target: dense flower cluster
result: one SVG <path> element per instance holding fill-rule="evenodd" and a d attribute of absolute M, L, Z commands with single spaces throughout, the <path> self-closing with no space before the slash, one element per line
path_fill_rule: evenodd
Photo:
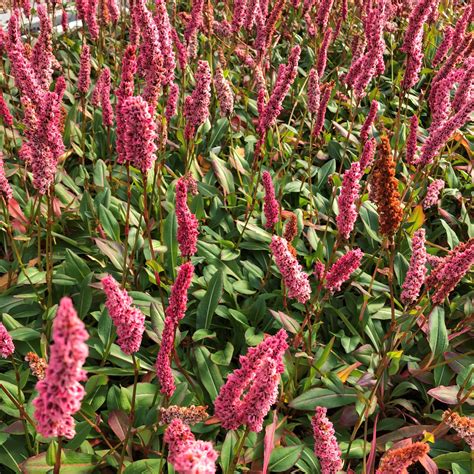
<path fill-rule="evenodd" d="M 271 95 L 268 101 L 265 105 L 259 116 L 258 129 L 261 136 L 264 136 L 266 132 L 276 121 L 282 110 L 283 101 L 296 77 L 299 58 L 301 53 L 301 48 L 298 46 L 294 46 L 288 59 L 288 63 L 280 65 L 276 82 Z"/>
<path fill-rule="evenodd" d="M 341 191 L 338 201 L 339 212 L 336 219 L 339 233 L 344 239 L 348 239 L 354 227 L 358 214 L 356 204 L 360 190 L 360 185 L 359 183 L 362 175 L 361 171 L 360 162 L 353 162 L 348 170 L 344 173 Z"/>
<path fill-rule="evenodd" d="M 417 115 L 413 115 L 410 120 L 410 126 L 409 133 L 407 138 L 406 147 L 406 160 L 408 164 L 412 165 L 416 165 L 418 160 L 417 151 L 417 141 L 418 125 L 419 121 Z"/>
<path fill-rule="evenodd" d="M 379 215 L 380 232 L 384 235 L 390 236 L 393 235 L 400 225 L 403 215 L 403 211 L 401 207 L 400 195 L 398 189 L 398 181 L 395 177 L 395 165 L 392 154 L 388 137 L 382 135 L 381 142 L 377 148 L 378 156 L 374 166 L 371 184 L 371 199 L 376 203 Z"/>
<path fill-rule="evenodd" d="M 13 118 L 9 110 L 7 103 L 6 103 L 2 93 L 0 91 L 0 117 L 3 121 L 4 125 L 8 126 L 12 126 L 13 124 Z"/>
<path fill-rule="evenodd" d="M 474 237 L 468 241 L 460 244 L 455 248 L 441 261 L 434 268 L 429 276 L 426 280 L 426 285 L 428 290 L 434 290 L 431 300 L 435 305 L 440 304 L 448 297 L 451 292 L 469 270 L 474 263 Z"/>
<path fill-rule="evenodd" d="M 309 300 L 311 292 L 311 288 L 309 283 L 308 276 L 303 270 L 295 257 L 289 249 L 287 241 L 283 238 L 273 235 L 270 249 L 273 255 L 275 261 L 283 277 L 284 282 L 288 290 L 288 297 L 297 299 L 300 303 L 304 303 Z"/>
<path fill-rule="evenodd" d="M 80 408 L 82 399 L 85 393 L 84 389 L 80 382 L 86 380 L 86 374 L 82 367 L 88 355 L 88 347 L 85 341 L 89 338 L 83 322 L 79 319 L 71 301 L 68 297 L 63 297 L 60 303 L 53 324 L 53 343 L 50 350 L 49 362 L 44 379 L 37 382 L 36 387 L 39 396 L 32 402 L 35 408 L 34 414 L 37 421 L 36 429 L 43 437 L 53 437 L 62 436 L 71 440 L 75 435 L 75 422 L 73 416 Z"/>
<path fill-rule="evenodd" d="M 339 291 L 342 285 L 359 266 L 364 253 L 359 248 L 351 250 L 336 261 L 331 267 L 327 273 L 325 287 L 331 292 Z"/>
<path fill-rule="evenodd" d="M 426 195 L 423 201 L 423 207 L 425 210 L 437 204 L 441 190 L 445 188 L 445 181 L 441 179 L 437 179 L 430 183 L 427 189 Z"/>
<path fill-rule="evenodd" d="M 323 407 L 316 407 L 316 412 L 311 421 L 314 439 L 314 451 L 320 462 L 321 470 L 321 474 L 335 474 L 342 468 L 341 451 L 338 445 L 333 425 L 327 417 L 327 409 Z"/>
<path fill-rule="evenodd" d="M 457 432 L 462 439 L 469 445 L 471 449 L 474 449 L 474 419 L 470 418 L 466 416 L 460 416 L 457 412 L 446 411 L 443 415 L 443 419 L 444 423 Z"/>
<path fill-rule="evenodd" d="M 234 106 L 234 98 L 231 87 L 229 83 L 224 77 L 223 72 L 220 66 L 217 66 L 213 79 L 214 85 L 219 103 L 221 116 L 227 116 L 232 114 Z"/>
<path fill-rule="evenodd" d="M 5 327 L 1 322 L 0 324 L 0 356 L 3 358 L 7 358 L 11 356 L 15 351 L 15 347 L 12 339 Z"/>
<path fill-rule="evenodd" d="M 156 131 L 156 125 L 148 103 L 140 96 L 126 98 L 124 103 L 122 112 L 125 119 L 123 137 L 126 160 L 141 171 L 142 173 L 146 173 L 153 165 L 156 158 L 155 153 L 157 147 L 155 142 L 157 138 Z"/>
<path fill-rule="evenodd" d="M 44 358 L 40 357 L 34 352 L 28 352 L 25 357 L 25 361 L 27 361 L 29 365 L 32 374 L 39 380 L 43 380 L 45 377 L 48 364 Z"/>
<path fill-rule="evenodd" d="M 169 397 L 174 393 L 175 387 L 173 376 L 171 370 L 171 358 L 174 348 L 175 335 L 179 322 L 185 315 L 187 300 L 187 294 L 194 272 L 194 267 L 189 261 L 180 266 L 176 280 L 171 289 L 171 294 L 169 300 L 168 306 L 165 312 L 166 316 L 162 336 L 161 344 L 155 366 L 161 386 L 161 392 L 165 394 Z"/>
<path fill-rule="evenodd" d="M 423 442 L 417 442 L 404 447 L 390 450 L 383 456 L 377 469 L 376 474 L 408 474 L 407 468 L 423 458 L 429 451 L 429 445 Z"/>
<path fill-rule="evenodd" d="M 186 97 L 184 107 L 184 115 L 186 119 L 185 137 L 189 140 L 193 137 L 197 128 L 206 121 L 209 115 L 211 76 L 209 65 L 206 61 L 199 60 L 198 63 L 198 68 L 195 77 L 196 85 L 192 94 Z"/>
<path fill-rule="evenodd" d="M 162 407 L 160 409 L 160 424 L 169 424 L 175 419 L 179 419 L 187 425 L 193 425 L 201 422 L 207 419 L 209 416 L 206 410 L 208 408 L 205 406 L 196 406 L 192 405 L 188 407 L 185 407 L 176 405 L 172 405 L 166 408 Z"/>
<path fill-rule="evenodd" d="M 279 220 L 279 205 L 276 199 L 275 194 L 273 183 L 270 173 L 267 171 L 262 172 L 262 182 L 265 190 L 264 207 L 264 212 L 266 220 L 265 227 L 269 228 L 273 228 Z"/>
<path fill-rule="evenodd" d="M 246 356 L 240 356 L 240 368 L 229 375 L 225 384 L 221 389 L 214 403 L 215 413 L 225 429 L 235 429 L 245 423 L 251 431 L 258 432 L 263 429 L 263 420 L 270 408 L 276 400 L 280 375 L 284 370 L 283 355 L 288 347 L 286 340 L 288 335 L 282 328 L 275 336 L 268 337 L 257 346 L 249 349 Z"/>
<path fill-rule="evenodd" d="M 180 250 L 182 256 L 191 256 L 195 254 L 197 250 L 197 241 L 199 233 L 198 228 L 198 222 L 194 214 L 190 210 L 187 204 L 188 188 L 188 181 L 184 178 L 180 178 L 176 184 L 176 203 L 175 208 L 178 226 L 177 237 Z"/>
<path fill-rule="evenodd" d="M 3 159 L 3 155 L 0 151 L 0 196 L 8 202 L 12 197 L 13 193 L 11 187 L 5 174 L 4 163 Z"/>
<path fill-rule="evenodd" d="M 368 115 L 363 125 L 360 133 L 360 137 L 363 143 L 367 141 L 369 136 L 369 132 L 372 127 L 377 114 L 378 109 L 379 105 L 377 101 L 373 100 L 371 103 Z"/>
<path fill-rule="evenodd" d="M 80 59 L 80 65 L 78 77 L 78 89 L 82 94 L 86 94 L 88 92 L 90 85 L 91 66 L 90 49 L 86 43 L 82 48 Z"/>
<path fill-rule="evenodd" d="M 145 317 L 141 311 L 137 308 L 132 306 L 132 300 L 126 290 L 120 288 L 119 284 L 110 274 L 102 279 L 102 286 L 106 296 L 106 306 L 110 316 L 116 328 L 118 339 L 117 343 L 125 354 L 131 354 L 137 352 L 140 348 L 145 327 Z"/>
<path fill-rule="evenodd" d="M 169 449 L 168 460 L 173 466 L 177 473 L 182 474 L 214 474 L 216 470 L 215 462 L 218 456 L 210 442 L 197 441 L 189 428 L 179 419 L 174 419 L 165 431 L 164 440 L 167 444 Z"/>
<path fill-rule="evenodd" d="M 412 254 L 408 271 L 405 278 L 402 288 L 401 299 L 404 304 L 413 304 L 417 300 L 421 288 L 424 282 L 427 269 L 426 270 L 427 254 L 425 247 L 425 229 L 420 229 L 415 232 L 412 241 Z"/>

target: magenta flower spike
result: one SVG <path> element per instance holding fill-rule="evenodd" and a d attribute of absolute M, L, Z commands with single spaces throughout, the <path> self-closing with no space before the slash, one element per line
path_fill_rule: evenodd
<path fill-rule="evenodd" d="M 0 356 L 5 359 L 11 356 L 15 352 L 15 347 L 12 339 L 10 335 L 4 325 L 0 322 Z"/>
<path fill-rule="evenodd" d="M 185 314 L 188 296 L 187 297 L 188 290 L 191 284 L 194 271 L 194 267 L 190 262 L 186 262 L 179 267 L 177 277 L 171 289 L 171 294 L 169 298 L 168 306 L 165 311 L 165 320 L 160 349 L 157 358 L 155 367 L 158 379 L 161 385 L 161 392 L 170 398 L 176 389 L 171 369 L 171 359 L 174 348 L 175 334 L 180 320 L 184 318 Z"/>
<path fill-rule="evenodd" d="M 266 220 L 265 227 L 270 229 L 274 227 L 279 220 L 279 211 L 280 207 L 278 201 L 276 200 L 273 182 L 270 174 L 267 170 L 262 173 L 262 181 L 265 191 L 264 206 L 264 212 Z"/>
<path fill-rule="evenodd" d="M 341 257 L 332 265 L 327 274 L 325 287 L 331 292 L 339 291 L 342 285 L 360 265 L 363 254 L 360 249 L 354 249 Z"/>

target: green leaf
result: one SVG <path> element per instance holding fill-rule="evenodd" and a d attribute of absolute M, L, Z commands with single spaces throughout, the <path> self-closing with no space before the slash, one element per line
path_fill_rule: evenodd
<path fill-rule="evenodd" d="M 177 234 L 177 222 L 176 217 L 174 213 L 170 213 L 166 218 L 164 224 L 164 230 L 163 241 L 166 246 L 168 250 L 166 253 L 168 268 L 174 278 L 176 275 L 176 268 L 178 251 Z"/>
<path fill-rule="evenodd" d="M 448 223 L 441 219 L 440 221 L 446 232 L 446 236 L 450 249 L 452 249 L 458 245 L 459 244 L 459 240 L 456 234 L 453 230 L 448 224 Z"/>
<path fill-rule="evenodd" d="M 357 400 L 357 394 L 353 392 L 351 393 L 336 393 L 330 390 L 323 388 L 314 388 L 305 392 L 290 402 L 290 407 L 300 410 L 314 410 L 318 406 L 329 408 L 335 408 L 347 405 L 354 404 Z"/>
<path fill-rule="evenodd" d="M 80 257 L 69 249 L 66 249 L 65 266 L 65 273 L 71 277 L 75 278 L 78 284 L 92 272 L 86 262 Z"/>
<path fill-rule="evenodd" d="M 213 316 L 223 292 L 224 278 L 224 272 L 220 269 L 214 273 L 209 282 L 208 288 L 204 297 L 200 302 L 197 309 L 197 329 L 209 329 L 211 325 Z"/>
<path fill-rule="evenodd" d="M 283 472 L 288 470 L 293 467 L 300 457 L 303 450 L 304 446 L 300 446 L 296 446 L 284 447 L 280 446 L 276 447 L 272 452 L 270 459 L 269 472 Z"/>
<path fill-rule="evenodd" d="M 105 205 L 100 204 L 98 209 L 99 213 L 100 222 L 106 234 L 115 241 L 118 242 L 120 241 L 120 228 L 118 223 L 115 217 L 111 211 L 104 206 Z"/>
<path fill-rule="evenodd" d="M 166 462 L 161 459 L 145 459 L 138 461 L 132 462 L 134 463 L 129 464 L 123 472 L 123 474 L 156 474 L 160 469 L 160 467 Z"/>
<path fill-rule="evenodd" d="M 61 460 L 61 474 L 83 474 L 92 473 L 95 468 L 95 455 L 84 453 L 77 453 L 73 451 L 63 450 Z M 21 464 L 21 469 L 24 474 L 44 474 L 52 468 L 46 461 L 46 453 L 43 453 L 36 456 L 31 457 Z"/>
<path fill-rule="evenodd" d="M 214 364 L 211 360 L 211 355 L 208 349 L 203 346 L 197 346 L 194 351 L 198 371 L 201 381 L 209 395 L 211 400 L 215 400 L 219 392 L 220 388 L 224 383 L 220 372 L 217 365 Z"/>
<path fill-rule="evenodd" d="M 448 345 L 448 338 L 446 326 L 445 321 L 444 309 L 437 305 L 433 310 L 430 316 L 429 323 L 429 344 L 432 351 L 434 357 L 436 358 L 442 354 L 447 349 Z"/>
<path fill-rule="evenodd" d="M 437 464 L 438 468 L 449 471 L 452 469 L 452 464 L 457 464 L 463 468 L 467 470 L 467 472 L 472 472 L 471 470 L 472 462 L 470 453 L 464 451 L 460 452 L 453 452 L 445 454 L 439 455 L 432 460 Z"/>
<path fill-rule="evenodd" d="M 211 359 L 215 364 L 225 366 L 229 366 L 229 365 L 231 361 L 234 350 L 234 349 L 233 345 L 229 342 L 227 342 L 225 347 L 224 350 L 219 351 L 211 355 Z"/>

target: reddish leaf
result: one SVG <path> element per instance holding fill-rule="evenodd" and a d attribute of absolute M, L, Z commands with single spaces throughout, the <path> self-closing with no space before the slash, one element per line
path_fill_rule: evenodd
<path fill-rule="evenodd" d="M 273 413 L 273 419 L 271 424 L 267 426 L 265 430 L 264 447 L 264 461 L 262 470 L 262 474 L 266 474 L 267 472 L 271 454 L 274 447 L 274 437 L 278 420 L 276 409 Z"/>

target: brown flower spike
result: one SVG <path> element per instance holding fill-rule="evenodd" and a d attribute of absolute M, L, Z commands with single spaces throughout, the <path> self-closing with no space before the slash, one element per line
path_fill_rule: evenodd
<path fill-rule="evenodd" d="M 193 425 L 202 421 L 203 421 L 209 417 L 208 413 L 206 412 L 207 406 L 196 406 L 192 405 L 188 407 L 184 407 L 173 405 L 166 408 L 160 408 L 161 420 L 160 420 L 162 424 L 169 424 L 175 419 L 179 419 L 188 425 Z"/>
<path fill-rule="evenodd" d="M 424 457 L 429 452 L 429 448 L 428 444 L 421 442 L 417 442 L 402 448 L 388 450 L 381 460 L 378 468 L 375 474 L 408 474 L 407 468 Z"/>
<path fill-rule="evenodd" d="M 446 411 L 443 415 L 443 420 L 446 425 L 455 430 L 458 434 L 471 448 L 474 449 L 474 420 L 468 417 L 462 416 L 454 412 Z"/>
<path fill-rule="evenodd" d="M 395 165 L 392 155 L 389 140 L 387 136 L 381 136 L 381 142 L 377 147 L 378 158 L 375 164 L 372 177 L 370 198 L 376 203 L 379 215 L 380 233 L 386 236 L 392 236 L 398 228 L 401 222 L 403 215 L 403 211 L 401 205 L 400 195 L 398 191 L 398 181 L 395 177 Z"/>

